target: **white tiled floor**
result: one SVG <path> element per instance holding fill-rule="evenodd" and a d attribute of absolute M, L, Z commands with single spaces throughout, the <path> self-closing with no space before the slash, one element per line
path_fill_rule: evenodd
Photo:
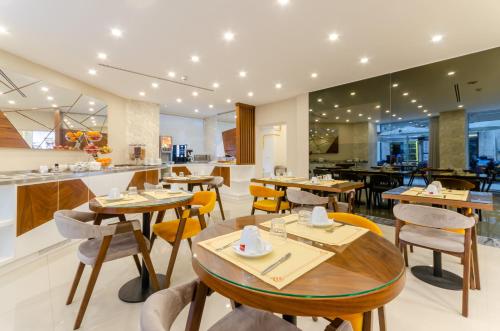
<path fill-rule="evenodd" d="M 89 267 L 85 272 L 73 304 L 65 307 L 66 297 L 77 266 L 76 245 L 72 244 L 42 256 L 27 264 L 0 275 L 0 331 L 25 330 L 35 331 L 62 330 L 71 330 L 89 274 Z M 461 292 L 442 290 L 421 282 L 408 271 L 406 286 L 401 295 L 386 307 L 386 314 L 388 330 L 398 331 L 403 330 L 476 330 L 491 331 L 500 329 L 500 248 L 479 246 L 482 290 L 470 292 L 470 318 L 463 318 L 460 313 L 461 305 Z M 85 316 L 81 330 L 109 330 L 132 331 L 139 330 L 139 320 L 142 304 L 127 304 L 118 299 L 117 294 L 120 287 L 127 281 L 137 275 L 137 271 L 131 258 L 106 263 L 101 271 L 97 284 Z M 229 300 L 215 294 L 208 298 L 203 318 L 202 329 L 212 324 L 230 309 L 226 306 Z M 179 284 L 195 277 L 191 267 L 188 245 L 184 244 L 179 255 L 172 280 L 173 285 Z M 152 255 L 155 267 L 159 273 L 164 273 L 168 262 L 170 247 L 159 239 L 155 244 Z M 247 200 L 242 202 L 224 201 L 227 218 L 249 214 L 251 201 Z M 416 252 L 410 255 L 410 265 L 430 264 L 432 260 L 431 252 L 416 248 Z M 313 322 L 311 318 L 299 318 L 299 327 L 305 330 L 324 330 L 325 321 Z M 443 265 L 446 269 L 460 274 L 462 269 L 457 258 L 444 257 Z M 184 310 L 174 325 L 173 330 L 183 330 L 188 310 Z M 392 227 L 381 226 L 387 238 L 392 241 L 394 231 Z M 214 212 L 213 219 L 219 218 L 219 212 Z M 378 329 L 375 321 L 374 330 Z"/>

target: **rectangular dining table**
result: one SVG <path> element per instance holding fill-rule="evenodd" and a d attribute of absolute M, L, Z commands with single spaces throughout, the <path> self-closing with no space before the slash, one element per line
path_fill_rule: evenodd
<path fill-rule="evenodd" d="M 338 193 L 342 193 L 357 189 L 364 187 L 364 182 L 351 182 L 347 181 L 345 182 L 327 186 L 318 184 L 304 183 L 307 179 L 303 178 L 299 178 L 296 180 L 284 180 L 268 178 L 252 178 L 250 182 L 277 186 L 275 187 L 280 188 L 284 188 L 293 187 L 302 189 L 306 190 L 327 192 Z"/>

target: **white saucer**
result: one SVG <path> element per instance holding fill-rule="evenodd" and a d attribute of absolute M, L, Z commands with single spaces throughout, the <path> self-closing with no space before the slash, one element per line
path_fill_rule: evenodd
<path fill-rule="evenodd" d="M 123 199 L 124 199 L 124 195 L 122 194 L 119 195 L 121 196 L 114 198 L 112 198 L 108 196 L 106 196 L 106 200 L 109 201 L 119 201 Z"/>
<path fill-rule="evenodd" d="M 249 258 L 255 258 L 264 256 L 272 252 L 272 247 L 271 243 L 264 241 L 263 240 L 264 248 L 261 252 L 245 252 L 240 250 L 240 243 L 238 240 L 236 243 L 232 245 L 232 248 L 235 253 L 241 256 Z"/>
<path fill-rule="evenodd" d="M 334 223 L 334 221 L 330 219 L 328 219 L 321 223 L 315 223 L 311 222 L 310 224 L 314 227 L 320 227 L 318 228 L 328 227 L 332 226 Z"/>

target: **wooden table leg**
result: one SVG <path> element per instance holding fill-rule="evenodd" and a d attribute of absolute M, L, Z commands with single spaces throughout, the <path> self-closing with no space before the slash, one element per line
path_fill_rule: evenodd
<path fill-rule="evenodd" d="M 368 311 L 368 312 L 363 313 L 363 324 L 362 331 L 371 331 L 372 329 L 372 311 Z"/>
<path fill-rule="evenodd" d="M 186 331 L 198 331 L 200 327 L 203 312 L 207 294 L 209 289 L 204 283 L 200 281 L 197 286 L 195 294 L 189 310 L 188 320 L 186 326 Z"/>
<path fill-rule="evenodd" d="M 386 331 L 386 327 L 385 312 L 384 306 L 378 308 L 379 329 L 381 331 Z"/>

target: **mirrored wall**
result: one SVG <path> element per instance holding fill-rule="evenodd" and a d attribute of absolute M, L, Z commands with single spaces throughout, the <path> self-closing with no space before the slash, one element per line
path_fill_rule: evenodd
<path fill-rule="evenodd" d="M 0 68 L 0 147 L 41 149 L 46 150 L 71 150 L 80 151 L 90 143 L 100 147 L 107 145 L 107 105 L 102 101 L 92 97 L 84 95 L 77 91 L 72 91 L 24 74 L 17 73 L 4 68 Z"/>

